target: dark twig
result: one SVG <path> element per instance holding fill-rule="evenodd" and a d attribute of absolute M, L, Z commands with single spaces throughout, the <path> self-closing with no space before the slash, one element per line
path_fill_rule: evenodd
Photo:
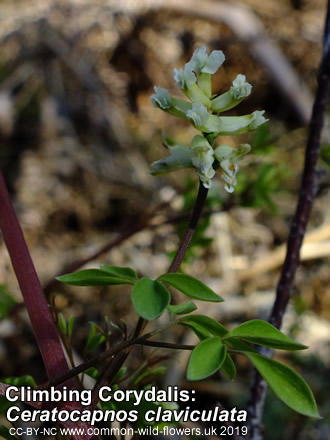
<path fill-rule="evenodd" d="M 270 317 L 268 321 L 278 328 L 281 327 L 283 317 L 291 296 L 292 287 L 296 271 L 299 264 L 299 256 L 302 243 L 312 208 L 313 201 L 317 190 L 317 182 L 316 169 L 320 146 L 320 140 L 327 104 L 330 74 L 330 2 L 328 2 L 327 13 L 324 36 L 324 48 L 318 78 L 318 84 L 310 124 L 305 156 L 305 162 L 298 201 L 295 214 L 292 221 L 287 246 L 287 252 L 280 279 L 277 288 L 276 297 Z M 263 407 L 267 386 L 259 374 L 256 374 L 252 385 L 249 404 L 250 424 L 250 436 L 251 440 L 259 440 L 263 438 L 261 428 L 261 422 L 263 411 Z M 271 351 L 266 350 L 263 354 L 271 356 Z"/>
<path fill-rule="evenodd" d="M 175 273 L 179 268 L 183 260 L 185 255 L 193 236 L 202 213 L 203 208 L 208 194 L 208 189 L 204 187 L 203 183 L 200 180 L 199 185 L 199 189 L 198 193 L 192 213 L 189 220 L 188 226 L 182 239 L 176 254 L 168 270 L 168 273 Z M 147 322 L 142 318 L 139 319 L 134 332 L 134 337 L 137 337 L 144 328 Z"/>
<path fill-rule="evenodd" d="M 92 411 L 97 406 L 99 399 L 99 392 L 102 387 L 107 384 L 111 384 L 113 380 L 116 376 L 118 372 L 126 360 L 129 354 L 129 351 L 121 351 L 112 359 L 107 361 L 106 366 L 104 369 L 103 375 L 100 380 L 93 389 L 92 394 L 92 400 L 90 406 L 87 408 Z"/>
<path fill-rule="evenodd" d="M 190 243 L 195 231 L 202 212 L 203 207 L 208 193 L 208 189 L 204 187 L 201 181 L 200 182 L 199 189 L 196 201 L 190 218 L 189 223 L 183 238 L 181 242 L 177 252 L 168 270 L 168 273 L 175 273 L 179 268 L 183 260 Z"/>
<path fill-rule="evenodd" d="M 162 342 L 160 341 L 152 341 L 146 340 L 138 343 L 137 345 L 149 346 L 169 349 L 188 350 L 193 350 L 195 347 L 195 345 L 179 344 Z"/>
<path fill-rule="evenodd" d="M 122 342 L 94 357 L 73 368 L 68 372 L 45 384 L 38 386 L 38 389 L 47 389 L 51 387 L 55 387 L 66 382 L 72 378 L 83 372 L 89 368 L 107 360 L 112 357 L 114 358 L 118 353 L 123 352 L 135 345 L 138 345 L 142 342 L 160 333 L 177 324 L 177 321 L 173 321 L 165 327 L 159 328 L 136 338 L 131 338 Z"/>

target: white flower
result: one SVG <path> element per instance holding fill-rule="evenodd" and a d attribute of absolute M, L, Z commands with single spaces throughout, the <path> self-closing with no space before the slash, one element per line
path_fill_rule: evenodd
<path fill-rule="evenodd" d="M 252 118 L 249 127 L 250 130 L 254 130 L 258 128 L 258 127 L 269 120 L 262 115 L 266 112 L 264 110 L 262 111 L 257 111 L 259 110 L 252 112 Z"/>
<path fill-rule="evenodd" d="M 202 181 L 205 188 L 210 188 L 211 184 L 211 181 L 215 174 L 215 170 L 213 169 L 214 157 L 214 151 L 213 149 L 205 138 L 201 136 L 195 136 L 192 142 L 191 151 L 191 159 L 192 163 L 196 168 L 201 181 Z"/>
<path fill-rule="evenodd" d="M 216 148 L 214 153 L 216 158 L 218 161 L 223 172 L 222 174 L 222 178 L 226 183 L 224 187 L 227 192 L 232 193 L 237 185 L 237 180 L 236 176 L 239 170 L 239 162 L 251 149 L 250 145 L 246 144 L 241 144 L 237 149 L 225 144 L 223 144 Z"/>
<path fill-rule="evenodd" d="M 246 83 L 246 79 L 245 75 L 239 74 L 233 82 L 230 90 L 231 94 L 235 100 L 239 100 L 244 98 L 250 95 L 252 87 L 247 81 Z"/>
<path fill-rule="evenodd" d="M 212 51 L 210 55 L 207 55 L 206 48 L 205 46 L 201 46 L 200 48 L 196 49 L 189 63 L 186 63 L 191 65 L 193 71 L 198 75 L 204 73 L 214 74 L 223 63 L 225 61 L 225 57 L 222 51 L 218 50 Z"/>
<path fill-rule="evenodd" d="M 239 165 L 236 163 L 232 161 L 229 160 L 231 159 L 223 159 L 225 160 L 221 161 L 220 165 L 223 170 L 229 177 L 234 178 L 236 175 L 239 169 Z"/>
<path fill-rule="evenodd" d="M 207 173 L 212 166 L 212 165 L 214 161 L 214 152 L 212 148 L 205 145 L 200 145 L 191 148 L 191 160 L 194 166 L 199 169 L 202 173 Z"/>
<path fill-rule="evenodd" d="M 199 177 L 202 182 L 203 182 L 203 186 L 206 188 L 210 188 L 212 185 L 212 178 L 213 178 L 215 174 L 215 170 L 212 168 L 210 168 L 206 173 L 202 173 L 198 172 Z"/>
<path fill-rule="evenodd" d="M 220 167 L 221 167 L 223 171 L 222 176 L 223 179 L 226 183 L 225 188 L 227 192 L 233 192 L 237 182 L 236 176 L 239 169 L 239 165 L 237 163 L 233 163 L 230 159 L 224 159 L 224 160 L 220 162 Z"/>
<path fill-rule="evenodd" d="M 186 113 L 186 117 L 190 120 L 195 127 L 198 128 L 202 127 L 207 121 L 209 119 L 210 115 L 206 107 L 203 105 L 197 103 L 193 103 L 192 108 L 192 109 L 187 111 Z"/>
<path fill-rule="evenodd" d="M 215 156 L 219 163 L 224 159 L 231 157 L 234 153 L 234 148 L 226 144 L 222 144 L 218 146 L 215 151 Z"/>
<path fill-rule="evenodd" d="M 168 90 L 164 88 L 162 88 L 155 86 L 154 88 L 155 94 L 151 95 L 151 99 L 152 103 L 154 106 L 162 109 L 165 110 L 169 109 L 171 106 L 171 96 Z"/>
<path fill-rule="evenodd" d="M 225 57 L 222 51 L 214 49 L 209 56 L 205 47 L 205 45 L 195 50 L 190 61 L 184 65 L 184 69 L 174 69 L 173 73 L 175 82 L 189 101 L 172 97 L 167 89 L 155 87 L 155 93 L 150 97 L 153 105 L 172 115 L 188 120 L 198 130 L 205 136 L 195 136 L 190 148 L 179 144 L 169 138 L 165 138 L 164 142 L 171 154 L 167 157 L 153 163 L 151 167 L 151 174 L 155 175 L 166 173 L 184 168 L 195 168 L 205 188 L 210 188 L 217 167 L 221 168 L 226 191 L 233 192 L 237 182 L 240 161 L 252 148 L 247 144 L 240 145 L 236 148 L 223 144 L 213 150 L 214 142 L 219 135 L 239 135 L 256 129 L 267 121 L 264 115 L 264 111 L 258 111 L 242 116 L 223 116 L 219 114 L 235 107 L 246 97 L 250 95 L 252 87 L 246 80 L 245 74 L 238 74 L 234 80 L 229 90 L 218 96 L 212 94 L 212 76 L 225 61 Z"/>
<path fill-rule="evenodd" d="M 178 69 L 174 68 L 173 73 L 174 80 L 175 80 L 177 85 L 183 90 L 188 89 L 194 84 L 195 84 L 197 79 L 192 70 L 192 67 L 188 62 L 185 66 L 184 70 L 182 69 Z"/>
<path fill-rule="evenodd" d="M 241 144 L 236 148 L 233 147 L 226 144 L 220 144 L 215 150 L 215 156 L 219 163 L 224 159 L 230 159 L 235 162 L 239 162 L 247 153 L 251 151 L 251 146 L 248 144 Z"/>

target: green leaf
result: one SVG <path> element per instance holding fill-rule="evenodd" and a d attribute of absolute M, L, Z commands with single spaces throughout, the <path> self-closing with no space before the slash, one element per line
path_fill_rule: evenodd
<path fill-rule="evenodd" d="M 197 336 L 201 340 L 207 339 L 214 335 L 215 336 L 220 336 L 222 339 L 229 331 L 217 321 L 207 316 L 201 315 L 194 315 L 186 316 L 177 321 L 177 324 L 185 326 L 191 329 Z M 256 350 L 238 339 L 223 339 L 223 342 L 231 348 L 235 350 L 256 352 Z"/>
<path fill-rule="evenodd" d="M 279 362 L 256 353 L 244 352 L 244 354 L 248 357 L 255 367 L 265 380 L 276 395 L 288 406 L 294 410 L 304 415 L 311 417 L 320 418 L 314 397 L 312 392 L 305 380 L 291 368 Z"/>
<path fill-rule="evenodd" d="M 8 294 L 6 287 L 2 285 L 0 285 L 0 318 L 4 318 L 3 319 L 7 317 L 11 309 L 15 306 L 16 302 L 12 296 Z"/>
<path fill-rule="evenodd" d="M 67 324 L 63 314 L 61 313 L 59 313 L 58 316 L 58 327 L 61 333 L 65 335 L 67 334 Z"/>
<path fill-rule="evenodd" d="M 127 372 L 127 367 L 122 367 L 115 376 L 112 381 L 112 383 L 116 384 L 117 383 L 124 377 Z"/>
<path fill-rule="evenodd" d="M 212 336 L 209 332 L 202 327 L 195 323 L 191 322 L 181 322 L 181 320 L 176 322 L 178 323 L 176 324 L 182 325 L 191 329 L 201 341 L 209 338 Z"/>
<path fill-rule="evenodd" d="M 135 285 L 133 289 L 132 296 L 132 302 L 135 309 L 138 314 L 143 318 L 147 320 L 152 320 L 159 317 L 164 311 L 170 303 L 170 294 L 166 287 L 161 284 L 160 282 L 151 280 L 150 278 L 144 277 L 138 281 Z"/>
<path fill-rule="evenodd" d="M 85 353 L 86 354 L 95 348 L 100 345 L 105 341 L 105 337 L 102 333 L 98 333 L 96 329 L 97 329 L 97 325 L 96 324 L 92 322 L 91 327 L 86 344 L 84 351 Z"/>
<path fill-rule="evenodd" d="M 13 377 L 8 377 L 0 380 L 2 382 L 6 384 L 15 386 L 20 387 L 29 386 L 33 388 L 37 386 L 37 385 L 33 377 L 29 375 L 23 375 L 25 376 Z"/>
<path fill-rule="evenodd" d="M 71 315 L 68 321 L 68 337 L 71 338 L 73 330 L 75 319 L 75 318 L 72 314 L 72 317 Z"/>
<path fill-rule="evenodd" d="M 191 313 L 197 309 L 197 306 L 192 302 L 190 301 L 185 303 L 177 305 L 170 305 L 166 308 L 174 315 L 179 315 Z"/>
<path fill-rule="evenodd" d="M 96 334 L 96 335 L 89 337 L 87 343 L 85 347 L 85 353 L 87 353 L 89 352 L 98 346 L 102 344 L 105 340 L 105 336 L 101 334 Z"/>
<path fill-rule="evenodd" d="M 230 355 L 227 352 L 225 360 L 221 367 L 221 371 L 231 380 L 234 380 L 236 376 L 236 367 Z"/>
<path fill-rule="evenodd" d="M 108 265 L 101 265 L 100 270 L 104 271 L 114 276 L 122 279 L 126 279 L 132 281 L 135 285 L 135 283 L 138 279 L 136 272 L 132 269 L 127 267 L 120 267 Z"/>
<path fill-rule="evenodd" d="M 157 280 L 167 284 L 173 287 L 180 291 L 189 297 L 200 300 L 205 301 L 216 302 L 220 302 L 224 301 L 224 300 L 203 283 L 197 279 L 191 276 L 186 274 L 172 273 L 162 275 Z"/>
<path fill-rule="evenodd" d="M 92 378 L 96 380 L 99 378 L 99 374 L 98 370 L 94 367 L 91 367 L 86 370 L 85 369 L 85 374 Z"/>
<path fill-rule="evenodd" d="M 234 339 L 226 340 L 224 338 L 223 342 L 231 348 L 237 351 L 241 351 L 248 352 L 257 353 L 257 350 L 253 347 L 249 345 L 238 339 Z"/>
<path fill-rule="evenodd" d="M 329 166 L 330 164 L 330 145 L 325 145 L 321 147 L 320 156 L 320 157 L 325 164 Z"/>
<path fill-rule="evenodd" d="M 191 381 L 201 380 L 206 378 L 210 376 L 216 372 L 223 364 L 225 360 L 226 356 L 226 347 L 221 341 L 220 337 L 213 337 L 203 341 L 195 347 L 190 356 L 188 364 L 187 373 L 187 379 Z"/>
<path fill-rule="evenodd" d="M 222 337 L 228 333 L 227 329 L 215 320 L 207 316 L 195 314 L 181 318 L 177 323 L 180 324 L 186 325 L 192 328 L 192 330 L 196 329 L 207 337 L 210 337 L 211 335 L 218 336 Z"/>
<path fill-rule="evenodd" d="M 262 320 L 251 320 L 240 325 L 225 335 L 224 340 L 236 339 L 239 338 L 255 344 L 261 345 L 273 348 L 287 350 L 301 350 L 309 347 L 296 342 L 269 323 Z"/>
<path fill-rule="evenodd" d="M 126 278 L 122 278 L 113 275 L 106 271 L 98 269 L 87 269 L 81 271 L 56 277 L 57 280 L 65 284 L 77 286 L 102 286 L 111 285 L 130 284 L 134 284 L 133 280 Z"/>
<path fill-rule="evenodd" d="M 0 396 L 0 415 L 6 415 L 7 411 L 10 407 L 14 405 L 14 403 L 13 402 L 9 402 L 5 397 L 6 396 Z M 1 435 L 0 437 L 1 439 Z"/>

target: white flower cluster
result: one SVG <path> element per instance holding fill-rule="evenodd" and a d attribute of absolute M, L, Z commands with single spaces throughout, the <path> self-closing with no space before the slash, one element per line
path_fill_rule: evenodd
<path fill-rule="evenodd" d="M 184 69 L 174 69 L 174 81 L 190 101 L 182 100 L 172 97 L 167 89 L 155 87 L 155 93 L 150 97 L 153 105 L 172 115 L 186 119 L 198 130 L 204 135 L 194 137 L 190 147 L 178 144 L 172 139 L 165 137 L 164 144 L 170 151 L 171 155 L 152 164 L 151 169 L 151 174 L 158 175 L 184 168 L 195 168 L 204 186 L 208 188 L 210 187 L 217 168 L 221 168 L 226 191 L 233 192 L 237 181 L 236 176 L 239 169 L 239 162 L 252 148 L 247 144 L 242 144 L 235 148 L 224 144 L 220 145 L 214 149 L 214 142 L 219 135 L 237 135 L 254 130 L 267 121 L 264 116 L 264 111 L 256 111 L 250 114 L 242 116 L 220 116 L 219 114 L 236 106 L 246 97 L 250 95 L 252 87 L 246 80 L 245 75 L 239 74 L 233 82 L 230 90 L 218 96 L 212 95 L 211 77 L 225 61 L 225 57 L 222 51 L 214 50 L 209 56 L 204 45 L 195 51 L 190 61 L 185 65 Z"/>

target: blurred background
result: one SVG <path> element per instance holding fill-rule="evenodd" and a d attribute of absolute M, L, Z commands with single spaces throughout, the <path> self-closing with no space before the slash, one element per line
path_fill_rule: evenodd
<path fill-rule="evenodd" d="M 209 51 L 220 48 L 227 59 L 214 78 L 213 93 L 226 92 L 238 73 L 244 73 L 253 87 L 251 96 L 238 107 L 239 115 L 263 108 L 270 121 L 253 135 L 241 136 L 240 141 L 252 143 L 252 152 L 241 167 L 237 189 L 233 195 L 226 194 L 219 174 L 210 192 L 205 213 L 181 269 L 203 280 L 226 300 L 217 307 L 200 304 L 199 311 L 213 317 L 229 327 L 248 319 L 268 317 L 284 255 L 284 248 L 298 193 L 308 126 L 320 57 L 326 0 L 248 0 L 236 2 L 182 0 L 178 2 L 155 0 L 74 0 L 58 1 L 2 0 L 0 4 L 0 163 L 39 275 L 56 313 L 76 317 L 72 340 L 78 362 L 82 362 L 92 320 L 104 329 L 106 316 L 117 324 L 122 317 L 131 329 L 137 320 L 129 301 L 130 291 L 123 287 L 101 288 L 74 288 L 52 283 L 53 275 L 76 269 L 85 260 L 85 267 L 98 267 L 103 263 L 133 267 L 140 275 L 155 277 L 166 271 L 177 246 L 197 192 L 197 175 L 187 170 L 163 177 L 153 177 L 148 174 L 150 163 L 167 154 L 162 145 L 162 131 L 183 143 L 189 143 L 196 131 L 186 123 L 152 107 L 150 99 L 154 85 L 167 88 L 180 98 L 172 76 L 173 67 L 182 68 L 197 47 L 205 44 Z M 265 413 L 265 439 L 325 439 L 330 437 L 329 363 L 330 305 L 330 218 L 329 205 L 330 127 L 327 121 L 323 134 L 318 189 L 291 303 L 284 322 L 284 331 L 311 348 L 297 355 L 276 355 L 300 372 L 314 391 L 323 420 L 314 421 L 295 414 L 269 393 Z M 0 377 L 31 375 L 40 383 L 47 380 L 5 246 L 0 238 Z M 192 385 L 198 391 L 200 406 L 210 407 L 219 401 L 227 407 L 245 408 L 252 371 L 247 363 L 238 357 L 238 380 L 232 383 L 220 376 Z M 173 352 L 165 353 L 167 370 L 154 367 L 152 359 L 161 354 L 145 349 L 136 351 L 129 364 L 132 371 L 144 360 L 146 376 L 160 384 L 176 383 L 186 388 L 185 377 L 186 354 L 174 359 Z M 181 339 L 193 344 L 196 340 L 181 332 L 172 332 L 165 340 Z M 237 140 L 226 137 L 223 141 L 234 145 Z M 113 339 L 120 337 L 112 327 Z M 237 115 L 235 108 L 227 114 Z M 104 349 L 102 344 L 93 351 Z"/>

